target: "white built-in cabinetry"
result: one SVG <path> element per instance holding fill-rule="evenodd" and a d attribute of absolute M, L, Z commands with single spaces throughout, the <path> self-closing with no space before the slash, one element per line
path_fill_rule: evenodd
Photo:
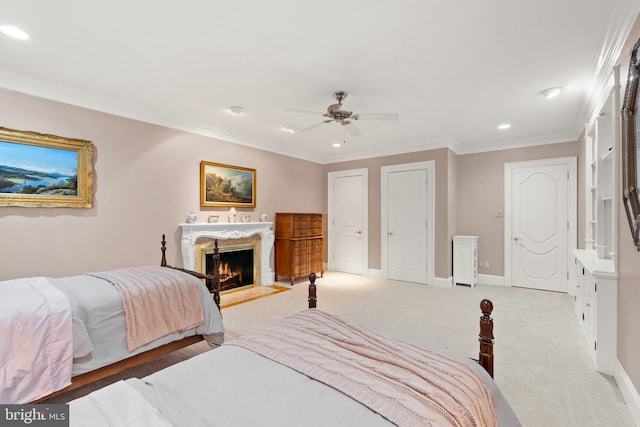
<path fill-rule="evenodd" d="M 608 375 L 613 375 L 616 366 L 617 324 L 616 314 L 617 296 L 617 283 L 613 260 L 596 258 L 596 252 L 592 250 L 574 250 L 574 274 L 576 290 L 575 301 L 575 309 L 583 332 L 587 341 L 587 345 L 597 370 Z"/>
<path fill-rule="evenodd" d="M 572 288 L 575 293 L 575 310 L 596 368 L 600 372 L 613 376 L 616 362 L 617 322 L 617 277 L 616 272 L 618 181 L 619 112 L 620 108 L 619 93 L 619 71 L 616 66 L 611 75 L 610 80 L 597 103 L 594 113 L 585 128 L 586 156 L 584 165 L 586 186 L 585 204 L 586 212 L 585 249 L 573 250 Z"/>
<path fill-rule="evenodd" d="M 477 269 L 478 265 L 477 258 L 477 246 L 478 236 L 458 236 L 453 237 L 453 280 L 454 284 L 461 284 L 470 285 L 471 287 L 475 286 L 477 279 Z"/>

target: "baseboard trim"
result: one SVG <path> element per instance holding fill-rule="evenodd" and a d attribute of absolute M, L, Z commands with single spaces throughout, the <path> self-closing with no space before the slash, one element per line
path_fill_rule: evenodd
<path fill-rule="evenodd" d="M 479 274 L 477 279 L 477 283 L 481 284 L 486 285 L 505 286 L 505 281 L 503 276 L 498 276 L 482 274 Z"/>
<path fill-rule="evenodd" d="M 378 269 L 369 269 L 368 272 L 368 276 L 370 277 L 381 278 L 383 277 L 382 272 L 382 270 Z"/>
<path fill-rule="evenodd" d="M 622 365 L 618 359 L 616 359 L 616 368 L 614 377 L 620 391 L 630 411 L 632 417 L 636 425 L 640 427 L 640 395 L 631 381 Z"/>
<path fill-rule="evenodd" d="M 434 277 L 434 281 L 433 286 L 435 287 L 448 288 L 452 287 L 452 277 L 444 278 L 442 278 Z"/>

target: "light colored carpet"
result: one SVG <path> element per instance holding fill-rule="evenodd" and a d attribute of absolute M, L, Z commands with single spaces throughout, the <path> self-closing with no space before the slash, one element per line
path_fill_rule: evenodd
<path fill-rule="evenodd" d="M 478 356 L 479 304 L 482 298 L 489 298 L 494 302 L 495 379 L 524 426 L 592 427 L 609 426 L 623 427 L 635 425 L 614 380 L 595 371 L 575 315 L 572 297 L 564 294 L 505 287 L 478 285 L 474 288 L 464 287 L 442 288 L 325 271 L 325 278 L 318 278 L 318 308 L 370 327 L 382 333 L 419 345 L 428 344 L 474 358 Z M 293 286 L 292 290 L 223 309 L 227 340 L 240 335 L 259 330 L 307 307 L 307 285 L 303 282 Z M 127 375 L 142 377 L 155 369 L 206 350 L 202 342 L 180 351 L 142 367 L 129 370 Z M 288 282 L 277 282 L 280 286 L 291 287 Z M 84 389 L 83 394 L 92 390 Z"/>

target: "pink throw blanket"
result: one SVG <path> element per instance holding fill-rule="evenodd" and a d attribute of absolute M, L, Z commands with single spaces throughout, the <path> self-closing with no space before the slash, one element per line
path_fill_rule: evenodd
<path fill-rule="evenodd" d="M 496 426 L 496 417 L 489 393 L 483 381 L 469 366 L 436 353 L 396 340 L 383 337 L 368 329 L 311 308 L 288 318 L 279 325 L 268 329 L 263 333 L 239 337 L 225 344 L 243 347 L 291 368 L 330 386 L 373 410 L 397 425 L 478 426 Z"/>
<path fill-rule="evenodd" d="M 170 268 L 147 266 L 93 273 L 88 274 L 109 281 L 120 291 L 123 299 L 127 337 L 127 348 L 131 351 L 154 340 L 175 332 L 182 331 L 192 328 L 204 323 L 204 313 L 199 286 L 198 279 L 187 274 Z"/>

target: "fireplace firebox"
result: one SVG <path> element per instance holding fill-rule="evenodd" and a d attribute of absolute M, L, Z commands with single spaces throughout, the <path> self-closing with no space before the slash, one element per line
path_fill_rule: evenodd
<path fill-rule="evenodd" d="M 250 244 L 244 245 L 224 246 L 219 248 L 220 264 L 220 289 L 221 293 L 236 291 L 252 287 L 255 285 L 254 250 L 254 246 Z M 203 252 L 203 263 L 206 274 L 211 274 L 213 267 L 213 249 L 205 249 Z"/>

